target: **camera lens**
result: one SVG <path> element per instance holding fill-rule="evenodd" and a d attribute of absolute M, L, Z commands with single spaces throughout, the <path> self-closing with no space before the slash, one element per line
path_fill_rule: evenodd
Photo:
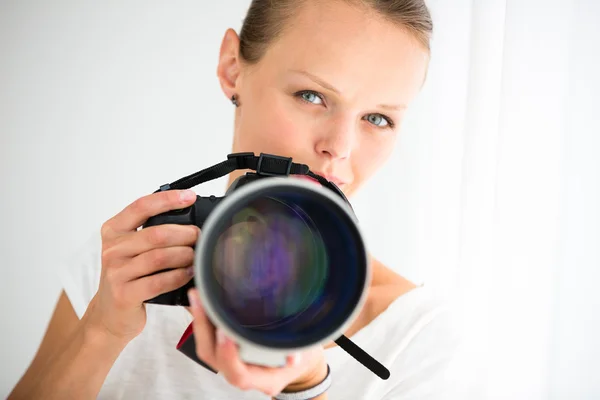
<path fill-rule="evenodd" d="M 316 343 L 338 329 L 353 313 L 363 293 L 367 276 L 366 254 L 362 238 L 349 211 L 323 192 L 287 179 L 247 185 L 243 195 L 235 196 L 235 201 L 224 202 L 215 210 L 208 230 L 203 230 L 203 250 L 200 255 L 202 287 L 213 311 L 231 330 L 254 343 L 276 348 L 300 347 Z"/>

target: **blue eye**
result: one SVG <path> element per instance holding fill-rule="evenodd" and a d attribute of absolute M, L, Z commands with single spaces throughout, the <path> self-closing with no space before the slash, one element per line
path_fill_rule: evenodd
<path fill-rule="evenodd" d="M 297 93 L 298 97 L 299 96 L 305 101 L 312 104 L 316 104 L 318 105 L 323 104 L 323 100 L 321 96 L 317 93 L 312 91 L 302 91 Z"/>
<path fill-rule="evenodd" d="M 376 126 L 381 127 L 393 126 L 393 125 L 389 119 L 380 114 L 369 114 L 366 118 L 369 122 Z"/>

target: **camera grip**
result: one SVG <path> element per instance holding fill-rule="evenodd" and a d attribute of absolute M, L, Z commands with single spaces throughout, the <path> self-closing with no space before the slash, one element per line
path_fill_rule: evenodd
<path fill-rule="evenodd" d="M 160 225 L 169 224 L 189 225 L 194 224 L 195 220 L 195 212 L 196 204 L 198 201 L 199 196 L 198 196 L 194 205 L 178 210 L 174 210 L 170 211 L 151 217 L 147 220 L 143 226 L 143 228 Z"/>
<path fill-rule="evenodd" d="M 224 197 L 211 196 L 207 197 L 197 196 L 196 201 L 193 205 L 182 209 L 169 211 L 152 217 L 148 219 L 142 228 L 153 226 L 168 224 L 191 225 L 195 225 L 201 229 L 205 220 L 213 209 Z M 194 279 L 190 279 L 190 281 L 183 286 L 173 291 L 161 294 L 153 298 L 146 300 L 145 303 L 166 305 L 179 306 L 189 306 L 189 302 L 187 296 L 187 292 L 190 288 L 195 287 L 195 283 Z M 156 274 L 171 270 L 170 268 L 153 273 Z"/>

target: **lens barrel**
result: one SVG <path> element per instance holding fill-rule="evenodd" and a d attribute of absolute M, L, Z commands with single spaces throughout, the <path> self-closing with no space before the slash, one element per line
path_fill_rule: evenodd
<path fill-rule="evenodd" d="M 227 195 L 207 218 L 196 246 L 195 279 L 205 311 L 214 324 L 221 328 L 241 346 L 251 346 L 256 349 L 294 351 L 338 339 L 357 315 L 364 301 L 370 277 L 370 269 L 364 240 L 353 212 L 347 203 L 330 190 L 302 180 L 285 177 L 273 177 L 246 184 Z"/>

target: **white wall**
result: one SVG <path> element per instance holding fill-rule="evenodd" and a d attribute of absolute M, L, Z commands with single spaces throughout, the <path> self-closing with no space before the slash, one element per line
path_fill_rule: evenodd
<path fill-rule="evenodd" d="M 0 2 L 0 252 L 2 256 L 0 286 L 0 397 L 8 393 L 31 360 L 41 338 L 60 289 L 54 271 L 100 224 L 132 201 L 168 182 L 223 160 L 230 149 L 233 110 L 217 84 L 216 66 L 221 37 L 227 27 L 239 28 L 249 1 L 93 2 L 21 0 Z M 486 92 L 478 93 L 468 84 L 473 72 L 473 15 L 484 15 L 468 0 L 447 2 L 431 1 L 437 31 L 433 42 L 434 56 L 427 85 L 408 119 L 392 161 L 353 201 L 373 252 L 400 273 L 418 282 L 425 280 L 445 294 L 478 272 L 461 269 L 461 217 L 465 204 L 465 178 L 478 178 L 468 171 L 469 137 L 477 126 L 465 124 L 466 114 Z M 584 23 L 577 25 L 581 46 L 572 50 L 575 85 L 569 90 L 569 100 L 589 99 L 585 107 L 571 110 L 561 155 L 561 237 L 555 248 L 562 258 L 550 272 L 557 282 L 549 295 L 554 304 L 544 306 L 552 321 L 551 342 L 545 357 L 529 365 L 547 365 L 548 381 L 536 380 L 533 389 L 525 386 L 511 393 L 517 398 L 544 398 L 527 393 L 555 393 L 554 398 L 592 398 L 600 392 L 595 376 L 600 328 L 597 309 L 600 302 L 595 285 L 600 277 L 599 150 L 598 92 L 600 87 L 596 72 L 600 64 L 591 39 L 599 33 L 593 26 L 600 16 L 599 3 L 580 0 L 578 6 Z M 222 193 L 225 189 L 224 178 L 195 188 L 199 194 Z M 510 158 L 498 164 L 510 167 Z M 485 275 L 487 284 L 495 277 Z M 540 265 L 530 270 L 539 273 Z M 501 343 L 508 349 L 513 343 Z"/>

